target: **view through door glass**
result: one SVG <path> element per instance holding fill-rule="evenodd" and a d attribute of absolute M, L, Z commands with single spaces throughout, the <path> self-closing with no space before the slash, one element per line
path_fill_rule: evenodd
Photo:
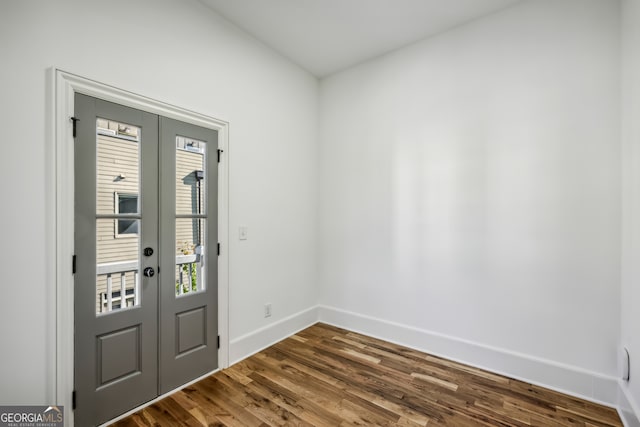
<path fill-rule="evenodd" d="M 140 250 L 139 232 L 141 227 L 140 220 L 140 147 L 141 129 L 136 126 L 102 118 L 97 118 L 96 123 L 97 147 L 96 208 L 97 214 L 108 215 L 113 214 L 115 218 L 97 219 L 96 249 L 97 253 L 96 278 L 96 312 L 102 314 L 129 307 L 139 306 L 140 302 L 139 258 Z"/>
<path fill-rule="evenodd" d="M 206 142 L 176 135 L 176 160 L 175 164 L 176 174 L 176 250 L 176 297 L 204 290 L 206 285 L 206 248 L 205 244 L 206 216 L 206 196 L 207 192 L 206 167 Z"/>

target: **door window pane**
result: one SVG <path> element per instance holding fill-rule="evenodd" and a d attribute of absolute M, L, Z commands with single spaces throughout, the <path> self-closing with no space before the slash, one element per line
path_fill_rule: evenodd
<path fill-rule="evenodd" d="M 131 196 L 125 203 L 126 213 L 140 213 L 137 195 L 140 194 L 139 182 L 140 170 L 140 128 L 130 125 L 104 119 L 97 119 L 96 125 L 97 143 L 97 156 L 96 160 L 97 172 L 96 182 L 97 190 L 96 210 L 98 214 L 113 214 L 118 212 L 120 200 L 113 195 L 119 194 Z"/>
<path fill-rule="evenodd" d="M 205 168 L 206 144 L 205 142 L 180 136 L 176 137 L 176 213 L 181 215 L 190 214 L 204 214 L 206 205 L 205 200 L 206 191 L 205 184 Z"/>
<path fill-rule="evenodd" d="M 139 282 L 140 262 L 139 258 L 140 250 L 139 234 L 141 225 L 140 212 L 140 128 L 110 120 L 99 118 L 96 121 L 96 211 L 98 215 L 96 222 L 96 313 L 104 314 L 140 304 L 140 291 Z"/>
<path fill-rule="evenodd" d="M 176 296 L 186 295 L 205 290 L 206 264 L 205 238 L 206 212 L 206 143 L 192 138 L 176 136 L 176 213 L 179 217 L 176 221 L 176 255 L 175 280 Z"/>
<path fill-rule="evenodd" d="M 96 219 L 96 256 L 97 261 L 96 270 L 96 313 L 102 314 L 128 307 L 140 305 L 139 262 L 140 247 L 138 234 L 133 234 L 127 239 L 115 239 L 113 233 L 113 219 Z M 130 220 L 137 231 L 140 225 L 140 220 Z"/>
<path fill-rule="evenodd" d="M 206 273 L 205 267 L 206 252 L 204 244 L 204 232 L 206 220 L 199 218 L 180 218 L 176 220 L 176 255 L 175 278 L 176 296 L 180 296 L 205 290 L 206 279 L 205 281 Z"/>

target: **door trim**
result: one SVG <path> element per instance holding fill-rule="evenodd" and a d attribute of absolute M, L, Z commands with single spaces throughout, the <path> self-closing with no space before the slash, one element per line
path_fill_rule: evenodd
<path fill-rule="evenodd" d="M 47 387 L 52 401 L 67 408 L 64 425 L 73 426 L 72 400 L 74 363 L 74 321 L 72 257 L 74 253 L 74 152 L 73 126 L 70 120 L 74 111 L 74 96 L 76 92 L 218 131 L 219 135 L 219 148 L 224 150 L 219 167 L 218 196 L 218 237 L 223 249 L 218 259 L 218 329 L 220 337 L 220 347 L 218 357 L 219 370 L 228 367 L 229 359 L 229 164 L 229 122 L 143 96 L 64 71 L 54 67 L 47 69 L 47 78 L 49 89 L 47 107 L 48 126 L 46 131 L 49 141 L 46 151 L 47 201 L 47 274 L 55 280 L 54 287 L 49 288 L 48 294 L 55 302 L 49 314 L 48 336 L 56 336 L 50 343 L 51 347 L 55 346 L 55 356 L 48 368 L 51 372 Z"/>

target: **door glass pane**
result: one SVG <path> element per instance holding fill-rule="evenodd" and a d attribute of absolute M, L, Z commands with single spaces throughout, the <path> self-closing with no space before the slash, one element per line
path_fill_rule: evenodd
<path fill-rule="evenodd" d="M 206 225 L 206 219 L 198 218 L 178 218 L 176 221 L 176 257 L 175 278 L 176 296 L 188 294 L 204 290 L 206 281 L 205 261 L 206 255 L 204 233 Z"/>
<path fill-rule="evenodd" d="M 206 143 L 192 138 L 176 136 L 176 214 L 180 216 L 176 221 L 176 256 L 175 279 L 176 296 L 184 295 L 205 290 L 205 243 L 204 234 L 206 219 L 205 215 L 206 197 L 205 177 L 206 173 Z"/>
<path fill-rule="evenodd" d="M 205 199 L 206 192 L 204 175 L 205 171 L 206 142 L 180 136 L 176 136 L 176 213 L 181 215 L 196 214 L 205 214 Z"/>
<path fill-rule="evenodd" d="M 123 235 L 118 233 L 119 219 L 96 219 L 96 257 L 97 261 L 96 270 L 96 313 L 102 314 L 128 307 L 140 305 L 139 268 L 140 241 L 138 232 Z M 126 220 L 132 222 L 131 228 L 139 229 L 141 220 Z"/>
<path fill-rule="evenodd" d="M 137 196 L 140 192 L 139 184 L 140 168 L 140 128 L 130 125 L 99 118 L 96 122 L 97 144 L 97 175 L 96 179 L 97 191 L 96 210 L 98 214 L 131 213 L 139 213 L 139 201 Z"/>
<path fill-rule="evenodd" d="M 141 133 L 138 127 L 110 120 L 98 118 L 96 122 L 96 141 L 97 145 L 96 168 L 96 212 L 100 217 L 96 219 L 96 313 L 103 314 L 140 304 L 139 271 L 140 238 L 140 141 Z"/>

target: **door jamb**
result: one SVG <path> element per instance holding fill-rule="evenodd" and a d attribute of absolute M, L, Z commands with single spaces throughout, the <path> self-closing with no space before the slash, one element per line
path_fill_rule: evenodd
<path fill-rule="evenodd" d="M 49 133 L 52 143 L 47 152 L 47 191 L 55 193 L 54 199 L 49 195 L 48 212 L 48 234 L 49 238 L 47 263 L 51 278 L 55 277 L 55 310 L 50 312 L 49 325 L 55 324 L 55 362 L 50 365 L 50 369 L 54 369 L 55 402 L 68 408 L 65 415 L 65 425 L 73 426 L 72 394 L 74 383 L 74 322 L 72 257 L 74 253 L 74 152 L 73 126 L 71 120 L 74 110 L 74 96 L 76 92 L 211 129 L 219 132 L 218 144 L 223 153 L 219 167 L 218 196 L 218 237 L 223 248 L 218 259 L 218 332 L 220 336 L 219 369 L 228 368 L 229 360 L 229 172 L 229 122 L 221 120 L 120 89 L 52 67 L 48 70 L 51 102 L 48 106 Z"/>

